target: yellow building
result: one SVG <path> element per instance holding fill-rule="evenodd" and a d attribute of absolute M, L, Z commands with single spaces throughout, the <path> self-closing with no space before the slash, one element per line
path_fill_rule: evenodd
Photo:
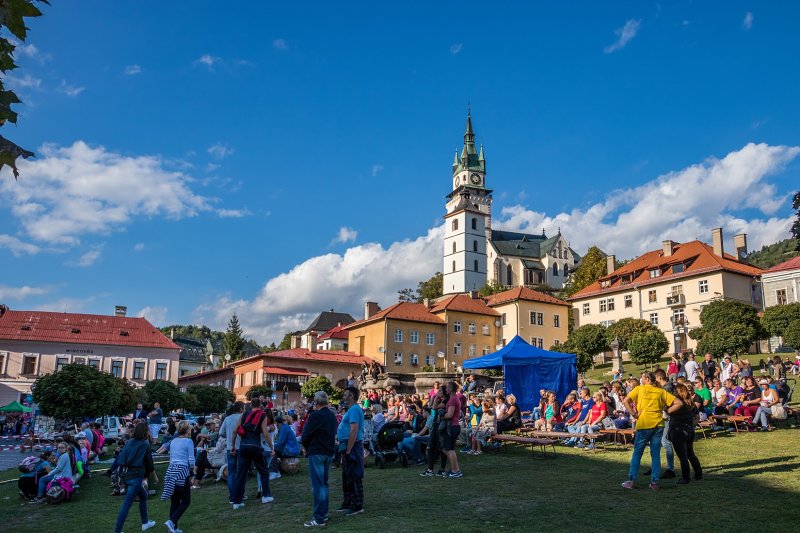
<path fill-rule="evenodd" d="M 467 359 L 495 352 L 500 339 L 500 313 L 487 305 L 484 300 L 478 298 L 476 293 L 444 296 L 431 305 L 430 312 L 442 319 L 446 323 L 444 343 L 446 347 L 447 371 L 454 371 Z M 445 367 L 445 361 L 438 361 L 436 366 Z"/>
<path fill-rule="evenodd" d="M 713 246 L 697 240 L 685 243 L 676 243 L 670 240 L 663 241 L 661 249 L 647 252 L 618 269 L 613 270 L 614 256 L 608 256 L 609 274 L 570 297 L 574 307 L 574 325 L 597 324 L 608 326 L 623 318 L 645 319 L 657 326 L 673 343 L 673 352 L 695 348 L 696 342 L 688 337 L 688 329 L 700 326 L 700 313 L 706 304 L 718 299 L 732 299 L 760 307 L 762 299 L 759 278 L 763 271 L 740 260 L 747 251 L 746 234 L 736 235 L 734 241 L 736 256 L 724 253 L 722 230 L 718 228 L 712 231 Z"/>
<path fill-rule="evenodd" d="M 494 294 L 487 299 L 487 305 L 499 313 L 501 335 L 497 344 L 503 346 L 517 335 L 532 345 L 546 350 L 553 346 L 566 342 L 568 335 L 568 318 L 571 306 L 566 302 L 540 292 L 524 287 L 516 287 L 509 290 Z"/>
<path fill-rule="evenodd" d="M 420 372 L 422 366 L 444 366 L 437 354 L 446 352 L 446 334 L 445 321 L 431 312 L 426 305 L 401 301 L 381 311 L 373 302 L 366 305 L 365 319 L 347 325 L 343 329 L 348 332 L 348 345 L 351 352 L 371 358 L 384 366 L 387 372 L 411 373 Z"/>

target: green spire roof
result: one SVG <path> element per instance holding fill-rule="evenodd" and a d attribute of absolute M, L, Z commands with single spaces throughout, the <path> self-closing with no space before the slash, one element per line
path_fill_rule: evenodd
<path fill-rule="evenodd" d="M 464 170 L 473 170 L 485 173 L 485 162 L 482 145 L 480 155 L 479 155 L 475 145 L 475 136 L 471 119 L 471 113 L 468 109 L 464 138 L 464 143 L 460 157 L 457 154 L 453 165 L 453 173 L 454 175 Z"/>

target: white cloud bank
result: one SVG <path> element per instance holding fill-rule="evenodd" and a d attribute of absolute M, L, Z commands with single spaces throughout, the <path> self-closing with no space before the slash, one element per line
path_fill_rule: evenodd
<path fill-rule="evenodd" d="M 612 53 L 625 47 L 629 41 L 633 39 L 637 34 L 640 26 L 641 20 L 629 19 L 622 27 L 615 30 L 615 33 L 618 37 L 617 41 L 604 48 L 605 53 Z"/>
<path fill-rule="evenodd" d="M 341 227 L 339 230 L 335 241 L 339 243 L 344 243 L 353 242 L 357 239 L 358 231 L 348 227 Z"/>
<path fill-rule="evenodd" d="M 164 307 L 152 307 L 148 306 L 140 310 L 136 315 L 138 317 L 146 318 L 150 323 L 157 327 L 162 327 L 166 325 L 168 308 Z"/>
<path fill-rule="evenodd" d="M 710 228 L 723 226 L 729 239 L 734 233 L 747 232 L 751 249 L 786 238 L 792 217 L 782 218 L 774 215 L 788 199 L 764 178 L 780 171 L 800 153 L 800 147 L 749 144 L 721 159 L 713 158 L 678 171 L 668 173 L 638 187 L 610 192 L 604 199 L 586 207 L 555 214 L 533 211 L 519 205 L 506 208 L 493 221 L 498 228 L 540 232 L 543 226 L 552 235 L 558 226 L 579 252 L 594 244 L 624 259 L 658 247 L 662 240 L 710 240 Z M 354 246 L 339 254 L 326 254 L 311 258 L 268 280 L 251 300 L 224 297 L 196 308 L 196 322 L 223 329 L 232 314 L 237 313 L 247 334 L 262 343 L 277 341 L 287 332 L 304 328 L 321 310 L 332 309 L 351 312 L 358 319 L 364 301 L 375 300 L 385 307 L 396 301 L 398 289 L 415 286 L 442 268 L 443 226 L 437 226 L 418 238 L 394 243 L 386 247 L 373 242 Z M 742 218 L 736 213 L 745 208 L 759 211 L 768 218 Z"/>
<path fill-rule="evenodd" d="M 11 287 L 3 285 L 0 285 L 0 301 L 9 300 L 22 300 L 29 297 L 42 295 L 48 293 L 48 288 L 24 286 L 20 287 Z"/>

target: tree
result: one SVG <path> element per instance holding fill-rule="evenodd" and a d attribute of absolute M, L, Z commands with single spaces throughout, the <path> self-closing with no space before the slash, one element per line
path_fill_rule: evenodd
<path fill-rule="evenodd" d="M 219 386 L 197 385 L 192 385 L 187 388 L 187 396 L 191 395 L 195 397 L 196 405 L 192 407 L 192 412 L 203 414 L 220 413 L 224 412 L 229 402 L 235 401 L 235 397 L 227 388 Z"/>
<path fill-rule="evenodd" d="M 669 342 L 665 335 L 659 330 L 655 328 L 634 333 L 627 341 L 627 349 L 631 358 L 632 362 L 638 365 L 647 365 L 651 367 L 657 363 L 660 359 L 669 349 Z"/>
<path fill-rule="evenodd" d="M 77 364 L 69 364 L 56 372 L 42 376 L 37 379 L 33 388 L 33 399 L 39 406 L 42 414 L 61 419 L 73 420 L 85 417 L 95 417 L 112 414 L 119 409 L 123 393 L 118 380 L 108 373 L 101 372 L 93 367 Z"/>
<path fill-rule="evenodd" d="M 486 298 L 492 295 L 503 291 L 504 287 L 494 280 L 487 281 L 487 282 L 484 286 L 479 289 L 479 296 Z"/>
<path fill-rule="evenodd" d="M 154 403 L 158 402 L 163 411 L 171 411 L 178 408 L 183 407 L 184 401 L 183 395 L 177 385 L 169 381 L 161 380 L 150 380 L 142 389 L 146 398 L 146 404 L 151 407 Z"/>
<path fill-rule="evenodd" d="M 115 407 L 110 410 L 107 414 L 119 416 L 127 415 L 133 412 L 137 403 L 143 403 L 147 400 L 142 390 L 134 387 L 124 378 L 115 378 L 117 387 L 119 387 L 120 393 L 119 401 Z"/>
<path fill-rule="evenodd" d="M 398 291 L 398 302 L 417 302 L 418 298 L 413 289 L 409 288 L 405 288 Z"/>
<path fill-rule="evenodd" d="M 651 331 L 661 331 L 647 320 L 631 318 L 623 318 L 606 328 L 605 333 L 606 341 L 610 344 L 615 338 L 619 340 L 621 350 L 627 350 L 628 343 L 633 336 L 638 333 L 643 333 Z"/>
<path fill-rule="evenodd" d="M 255 397 L 264 396 L 268 398 L 273 394 L 273 390 L 269 386 L 263 385 L 254 385 L 249 389 L 245 395 L 245 397 L 248 401 Z"/>
<path fill-rule="evenodd" d="M 798 244 L 800 250 L 800 191 L 798 191 L 793 198 L 792 208 L 796 211 L 796 218 L 792 225 L 791 232 L 792 236 L 799 241 Z"/>
<path fill-rule="evenodd" d="M 228 325 L 223 342 L 223 346 L 225 354 L 229 354 L 234 361 L 242 355 L 245 342 L 243 335 L 243 331 L 239 325 L 238 316 L 234 313 L 231 318 Z"/>
<path fill-rule="evenodd" d="M 596 281 L 601 277 L 607 274 L 607 267 L 606 256 L 597 246 L 592 246 L 588 250 L 577 269 L 571 275 L 564 287 L 563 293 L 566 297 L 574 294 Z"/>
<path fill-rule="evenodd" d="M 301 389 L 301 394 L 306 398 L 312 398 L 317 391 L 323 391 L 327 393 L 332 402 L 338 402 L 341 397 L 342 390 L 333 386 L 329 379 L 323 376 L 319 376 L 310 379 L 304 383 Z"/>
<path fill-rule="evenodd" d="M 783 336 L 784 332 L 791 322 L 800 318 L 800 302 L 783 305 L 779 305 L 770 307 L 765 310 L 760 320 L 764 329 L 770 336 L 779 337 Z"/>
<path fill-rule="evenodd" d="M 750 347 L 755 340 L 752 327 L 738 323 L 734 323 L 722 327 L 709 330 L 704 328 L 704 333 L 698 342 L 696 350 L 698 354 L 711 353 L 713 356 L 718 357 L 725 353 L 734 354 L 748 353 Z"/>
<path fill-rule="evenodd" d="M 13 91 L 5 88 L 8 72 L 17 68 L 14 58 L 14 52 L 18 45 L 18 41 L 12 41 L 6 33 L 0 39 L 0 71 L 5 75 L 0 80 L 0 127 L 8 122 L 16 124 L 18 115 L 10 106 L 22 102 Z M 27 37 L 26 17 L 37 17 L 42 15 L 41 11 L 34 5 L 34 0 L 2 0 L 0 4 L 0 28 L 4 28 L 20 42 L 24 42 Z M 15 179 L 20 176 L 16 164 L 18 157 L 29 158 L 34 157 L 34 153 L 23 148 L 0 135 L 0 170 L 6 165 L 11 168 Z"/>
<path fill-rule="evenodd" d="M 293 333 L 290 332 L 285 334 L 281 342 L 278 344 L 277 349 L 280 350 L 287 350 L 291 348 L 291 342 L 293 334 Z"/>
<path fill-rule="evenodd" d="M 793 348 L 796 352 L 800 352 L 800 319 L 796 319 L 790 323 L 784 331 L 783 335 L 785 344 Z"/>
<path fill-rule="evenodd" d="M 433 300 L 442 296 L 443 294 L 443 274 L 440 272 L 436 272 L 431 278 L 418 284 L 417 293 L 417 300 L 420 304 L 425 299 Z"/>
<path fill-rule="evenodd" d="M 758 317 L 756 308 L 748 304 L 732 300 L 716 300 L 707 305 L 700 314 L 701 328 L 695 328 L 689 332 L 689 337 L 698 341 L 697 350 L 699 354 L 710 353 L 716 356 L 726 352 L 734 354 L 747 353 L 751 345 L 759 339 L 765 337 L 766 333 Z"/>
<path fill-rule="evenodd" d="M 605 328 L 598 324 L 587 324 L 573 330 L 570 334 L 564 348 L 565 353 L 575 353 L 577 357 L 578 372 L 582 373 L 587 371 L 592 365 L 594 355 L 607 351 L 610 349 L 605 336 Z"/>

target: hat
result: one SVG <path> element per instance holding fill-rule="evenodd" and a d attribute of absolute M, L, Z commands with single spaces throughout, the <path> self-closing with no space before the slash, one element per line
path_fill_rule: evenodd
<path fill-rule="evenodd" d="M 765 379 L 761 379 L 760 381 L 759 379 L 759 385 L 768 385 L 769 383 L 769 381 Z"/>

